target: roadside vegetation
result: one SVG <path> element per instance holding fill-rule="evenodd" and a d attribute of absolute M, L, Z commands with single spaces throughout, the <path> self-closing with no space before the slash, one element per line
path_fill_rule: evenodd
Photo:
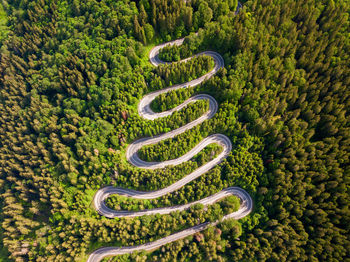
<path fill-rule="evenodd" d="M 8 23 L 8 18 L 7 14 L 4 9 L 3 3 L 0 2 L 0 47 L 1 47 L 3 40 L 6 39 L 7 36 L 9 32 Z"/>
<path fill-rule="evenodd" d="M 146 209 L 151 209 L 165 207 L 170 203 L 164 200 L 164 198 L 156 199 L 145 200 L 141 199 L 131 199 L 124 196 L 112 195 L 107 199 L 106 204 L 109 208 L 116 210 L 120 210 L 139 211 Z M 240 206 L 240 200 L 235 196 L 228 196 L 216 202 L 220 207 L 221 211 L 219 212 L 225 215 L 229 214 L 238 210 Z M 209 206 L 205 207 L 201 204 L 196 204 L 189 208 L 195 210 L 200 209 L 213 208 Z M 216 216 L 210 220 L 215 221 Z M 208 212 L 213 215 L 213 212 Z"/>

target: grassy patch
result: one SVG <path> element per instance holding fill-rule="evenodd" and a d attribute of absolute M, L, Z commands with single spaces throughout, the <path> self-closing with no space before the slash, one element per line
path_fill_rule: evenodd
<path fill-rule="evenodd" d="M 9 30 L 8 26 L 7 25 L 8 20 L 7 15 L 0 1 L 0 46 L 2 45 L 2 41 L 7 37 Z"/>
<path fill-rule="evenodd" d="M 143 67 L 146 67 L 151 65 L 151 64 L 149 60 L 149 54 L 151 50 L 155 45 L 156 44 L 151 44 L 144 46 L 144 54 L 141 59 L 140 65 Z"/>
<path fill-rule="evenodd" d="M 6 251 L 5 246 L 4 248 L 2 243 L 1 242 L 0 251 L 0 262 L 5 262 L 14 261 L 9 258 L 9 254 L 7 250 Z"/>

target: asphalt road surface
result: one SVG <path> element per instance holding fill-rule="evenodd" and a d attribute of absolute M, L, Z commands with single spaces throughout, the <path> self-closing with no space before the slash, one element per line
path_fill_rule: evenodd
<path fill-rule="evenodd" d="M 224 66 L 224 61 L 220 54 L 211 51 L 207 51 L 196 55 L 206 55 L 210 56 L 214 59 L 215 65 L 210 72 L 199 78 L 186 83 L 173 86 L 151 93 L 143 97 L 139 104 L 138 109 L 139 115 L 146 119 L 152 120 L 170 115 L 175 111 L 180 110 L 189 104 L 198 100 L 209 100 L 209 111 L 197 119 L 179 128 L 167 133 L 152 137 L 144 138 L 134 141 L 127 149 L 126 157 L 129 162 L 135 166 L 140 168 L 151 169 L 163 168 L 170 165 L 177 165 L 189 160 L 209 144 L 216 143 L 223 147 L 223 151 L 214 159 L 208 162 L 180 180 L 165 188 L 154 191 L 146 192 L 108 186 L 101 189 L 97 192 L 93 200 L 96 210 L 102 215 L 109 218 L 120 217 L 133 217 L 156 214 L 168 214 L 171 212 L 184 210 L 195 204 L 200 203 L 204 205 L 210 205 L 229 195 L 236 195 L 240 200 L 240 206 L 239 210 L 225 216 L 222 220 L 230 218 L 239 219 L 248 215 L 252 210 L 253 206 L 253 202 L 249 194 L 243 189 L 236 187 L 229 187 L 213 195 L 197 201 L 184 205 L 168 207 L 137 211 L 118 211 L 108 208 L 105 203 L 105 199 L 111 195 L 116 194 L 139 199 L 154 199 L 175 191 L 202 175 L 225 159 L 232 149 L 232 144 L 229 138 L 222 134 L 214 134 L 204 139 L 186 154 L 178 158 L 162 162 L 147 162 L 140 159 L 137 153 L 142 146 L 159 143 L 160 141 L 176 136 L 214 116 L 218 109 L 218 105 L 215 99 L 208 95 L 197 95 L 192 97 L 180 105 L 171 110 L 159 113 L 153 112 L 150 107 L 151 102 L 159 95 L 177 89 L 197 85 L 216 74 L 217 71 Z M 104 247 L 93 251 L 89 257 L 88 262 L 99 261 L 106 257 L 124 254 L 142 250 L 152 250 L 166 244 L 189 236 L 205 229 L 209 226 L 218 224 L 219 221 L 211 223 L 207 222 L 187 229 L 149 243 L 137 246 L 119 247 Z M 185 39 L 180 39 L 154 47 L 150 53 L 150 62 L 155 66 L 166 63 L 158 59 L 159 50 L 168 45 L 181 45 Z M 192 58 L 191 57 L 179 62 L 183 62 Z"/>

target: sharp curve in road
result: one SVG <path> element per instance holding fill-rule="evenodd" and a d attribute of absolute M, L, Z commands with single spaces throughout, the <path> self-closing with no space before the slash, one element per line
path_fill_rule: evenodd
<path fill-rule="evenodd" d="M 127 149 L 126 157 L 129 162 L 135 166 L 141 168 L 152 169 L 163 168 L 170 165 L 177 165 L 189 160 L 200 151 L 209 144 L 216 143 L 223 147 L 223 151 L 214 159 L 203 165 L 190 174 L 169 186 L 159 190 L 147 192 L 109 186 L 100 189 L 96 194 L 93 201 L 96 209 L 100 214 L 108 218 L 121 217 L 133 217 L 156 214 L 168 214 L 171 212 L 184 210 L 195 204 L 200 203 L 204 205 L 210 205 L 227 196 L 234 195 L 240 198 L 241 204 L 239 210 L 223 217 L 223 220 L 230 218 L 239 219 L 248 215 L 251 211 L 253 207 L 253 202 L 249 194 L 244 190 L 238 187 L 229 187 L 213 195 L 197 201 L 184 205 L 137 211 L 118 211 L 108 208 L 105 203 L 105 199 L 111 195 L 116 194 L 139 199 L 154 199 L 175 191 L 197 178 L 218 164 L 227 157 L 232 148 L 232 144 L 229 138 L 222 134 L 214 134 L 204 139 L 191 150 L 187 153 L 179 158 L 162 162 L 145 162 L 139 158 L 137 152 L 143 146 L 157 143 L 163 140 L 176 136 L 214 116 L 218 107 L 216 100 L 212 97 L 205 94 L 194 96 L 175 108 L 165 112 L 157 113 L 153 112 L 150 107 L 151 102 L 160 94 L 173 90 L 197 85 L 214 75 L 218 70 L 224 66 L 224 62 L 222 58 L 217 52 L 207 51 L 196 55 L 206 55 L 210 56 L 214 59 L 215 65 L 212 71 L 201 77 L 192 81 L 182 84 L 169 87 L 149 94 L 143 97 L 138 106 L 138 112 L 143 118 L 151 120 L 170 115 L 175 111 L 180 110 L 188 104 L 200 100 L 209 100 L 209 111 L 197 119 L 179 128 L 167 133 L 152 137 L 144 138 L 134 141 Z M 198 225 L 146 244 L 136 246 L 120 247 L 103 247 L 92 252 L 88 258 L 88 262 L 94 262 L 102 260 L 104 257 L 124 254 L 142 250 L 153 250 L 163 245 L 183 238 L 203 230 L 212 225 L 216 225 L 220 222 L 218 221 L 212 223 L 208 222 Z M 150 51 L 150 60 L 153 65 L 157 66 L 165 63 L 158 58 L 159 50 L 168 45 L 181 45 L 184 39 L 180 39 L 157 46 Z M 180 61 L 181 63 L 193 57 Z"/>

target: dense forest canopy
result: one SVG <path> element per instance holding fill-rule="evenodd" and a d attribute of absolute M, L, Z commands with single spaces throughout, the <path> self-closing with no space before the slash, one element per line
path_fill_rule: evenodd
<path fill-rule="evenodd" d="M 125 160 L 126 147 L 135 139 L 167 132 L 199 117 L 207 108 L 207 103 L 197 102 L 166 118 L 149 121 L 142 119 L 137 112 L 137 105 L 142 96 L 152 91 L 202 75 L 214 65 L 206 56 L 178 66 L 155 68 L 148 62 L 148 52 L 155 44 L 187 36 L 182 46 L 165 48 L 160 55 L 163 59 L 174 62 L 208 49 L 219 52 L 225 58 L 225 68 L 199 86 L 166 94 L 156 99 L 153 106 L 158 111 L 170 109 L 195 94 L 204 93 L 212 95 L 219 102 L 219 109 L 215 116 L 174 139 L 142 149 L 143 159 L 170 159 L 169 149 L 176 157 L 188 151 L 202 138 L 215 133 L 226 134 L 231 140 L 234 148 L 227 159 L 204 175 L 175 192 L 153 201 L 135 202 L 116 197 L 106 200 L 110 207 L 136 209 L 183 204 L 209 196 L 229 186 L 243 187 L 254 198 L 254 212 L 240 221 L 229 220 L 193 236 L 166 245 L 150 253 L 144 252 L 114 257 L 113 261 L 168 261 L 173 259 L 181 261 L 345 261 L 350 257 L 349 166 L 350 134 L 349 3 L 344 0 L 247 0 L 237 14 L 237 0 L 118 0 L 20 0 L 8 1 L 2 0 L 0 11 L 0 261 L 86 261 L 89 253 L 101 246 L 128 246 L 147 243 L 202 222 L 218 219 L 230 209 L 238 207 L 235 199 L 213 205 L 206 212 L 201 205 L 182 212 L 129 219 L 122 218 L 108 219 L 101 217 L 90 204 L 96 191 L 106 185 L 111 185 L 149 191 L 168 186 L 210 160 L 221 149 L 214 146 L 208 148 L 188 162 L 161 170 L 146 170 L 135 168 Z"/>

